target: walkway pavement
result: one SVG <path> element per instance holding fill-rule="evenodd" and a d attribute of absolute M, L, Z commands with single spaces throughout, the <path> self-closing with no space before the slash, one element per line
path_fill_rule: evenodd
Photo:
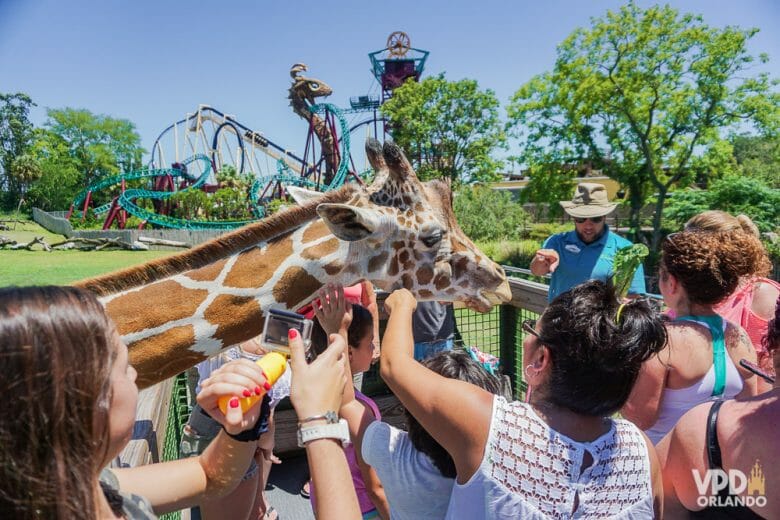
<path fill-rule="evenodd" d="M 305 477 L 308 473 L 306 458 L 305 454 L 296 457 L 284 459 L 281 465 L 273 465 L 269 479 L 269 488 L 266 492 L 270 503 L 279 513 L 280 520 L 315 520 L 309 500 L 302 497 L 299 493 Z"/>

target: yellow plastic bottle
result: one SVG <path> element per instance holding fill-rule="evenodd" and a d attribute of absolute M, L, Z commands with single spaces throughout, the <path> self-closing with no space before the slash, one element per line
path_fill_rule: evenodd
<path fill-rule="evenodd" d="M 267 381 L 270 385 L 274 385 L 286 370 L 287 365 L 285 356 L 277 352 L 270 352 L 255 362 L 262 369 Z M 227 412 L 229 402 L 233 397 L 238 397 L 242 411 L 244 413 L 257 403 L 261 401 L 266 392 L 264 391 L 259 395 L 253 395 L 249 397 L 229 396 L 223 396 L 219 398 L 218 405 L 223 414 Z"/>

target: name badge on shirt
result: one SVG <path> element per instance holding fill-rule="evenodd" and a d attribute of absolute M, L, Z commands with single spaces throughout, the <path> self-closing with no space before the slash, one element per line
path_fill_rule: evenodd
<path fill-rule="evenodd" d="M 567 244 L 565 247 L 566 250 L 576 254 L 577 253 L 578 253 L 582 250 L 575 244 Z"/>

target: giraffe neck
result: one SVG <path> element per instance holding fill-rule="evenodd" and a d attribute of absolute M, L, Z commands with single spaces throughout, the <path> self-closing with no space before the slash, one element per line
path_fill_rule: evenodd
<path fill-rule="evenodd" d="M 223 349 L 249 339 L 261 333 L 264 321 L 263 314 L 269 308 L 297 309 L 309 300 L 326 279 L 352 285 L 359 279 L 358 269 L 344 267 L 351 264 L 348 244 L 335 238 L 321 220 L 316 220 L 269 242 L 260 244 L 198 269 L 183 272 L 141 287 L 103 297 L 102 301 L 129 349 L 131 362 L 138 372 L 138 385 L 144 387 L 177 374 Z"/>

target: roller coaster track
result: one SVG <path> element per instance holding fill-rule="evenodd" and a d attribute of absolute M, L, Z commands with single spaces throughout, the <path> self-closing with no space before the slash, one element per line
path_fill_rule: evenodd
<path fill-rule="evenodd" d="M 280 157 L 276 163 L 277 174 L 257 178 L 251 187 L 249 197 L 252 213 L 256 219 L 229 221 L 214 221 L 194 220 L 178 218 L 153 212 L 136 205 L 136 199 L 149 199 L 163 201 L 177 194 L 202 187 L 211 172 L 212 162 L 206 155 L 197 154 L 181 162 L 185 166 L 196 161 L 202 161 L 204 166 L 202 174 L 187 188 L 177 191 L 157 191 L 133 188 L 124 190 L 116 199 L 116 203 L 130 214 L 144 221 L 163 227 L 194 230 L 229 229 L 240 227 L 265 216 L 265 209 L 260 203 L 261 189 L 265 190 L 270 185 L 289 185 L 300 186 L 314 189 L 318 187 L 316 182 L 306 176 L 294 173 L 286 161 Z M 72 207 L 79 207 L 86 199 L 89 194 L 114 186 L 121 185 L 127 181 L 167 176 L 192 179 L 183 169 L 169 168 L 137 170 L 101 180 L 79 193 L 73 202 Z M 350 129 L 341 110 L 332 104 L 323 103 L 311 106 L 313 112 L 333 114 L 338 121 L 341 137 L 339 141 L 341 154 L 339 166 L 330 184 L 321 188 L 323 192 L 339 188 L 345 182 L 349 169 Z M 96 214 L 106 213 L 114 203 L 113 201 L 93 209 Z M 363 178 L 370 170 L 359 175 Z M 76 211 L 77 216 L 82 212 Z"/>

